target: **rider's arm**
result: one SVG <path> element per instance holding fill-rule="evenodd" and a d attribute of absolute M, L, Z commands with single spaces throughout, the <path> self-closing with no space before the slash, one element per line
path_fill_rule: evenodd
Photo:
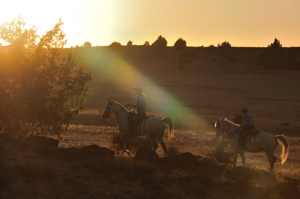
<path fill-rule="evenodd" d="M 129 104 L 129 106 L 136 108 L 139 106 L 133 104 Z"/>
<path fill-rule="evenodd" d="M 144 100 L 142 96 L 138 96 L 137 99 L 136 105 L 132 104 L 129 104 L 129 106 L 131 106 L 135 108 L 146 108 L 145 105 L 145 104 Z"/>

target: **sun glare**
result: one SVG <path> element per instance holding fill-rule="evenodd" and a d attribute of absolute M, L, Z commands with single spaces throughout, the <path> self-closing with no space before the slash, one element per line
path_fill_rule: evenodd
<path fill-rule="evenodd" d="M 131 64 L 124 59 L 115 55 L 110 52 L 105 50 L 100 53 L 96 51 L 89 51 L 86 56 L 93 57 L 95 66 L 92 70 L 100 74 L 105 74 L 105 80 L 101 77 L 103 81 L 111 82 L 116 85 L 129 95 L 133 95 L 132 89 L 138 86 L 142 87 L 145 91 L 147 96 L 147 101 L 151 104 L 155 104 L 155 107 L 152 106 L 152 111 L 156 113 L 161 113 L 166 114 L 178 119 L 192 128 L 195 128 L 202 125 L 207 125 L 206 121 L 199 117 L 197 114 L 165 89 L 160 87 L 157 83 L 147 76 L 139 71 Z M 152 94 L 149 96 L 147 95 L 147 91 Z M 96 89 L 101 91 L 101 88 Z"/>

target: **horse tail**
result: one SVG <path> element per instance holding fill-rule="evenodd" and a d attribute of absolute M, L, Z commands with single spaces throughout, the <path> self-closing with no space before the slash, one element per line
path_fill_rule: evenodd
<path fill-rule="evenodd" d="M 282 149 L 280 157 L 281 157 L 281 164 L 284 164 L 288 157 L 289 151 L 289 145 L 287 140 L 285 136 L 283 135 L 277 135 L 275 136 L 277 143 L 279 143 L 281 145 Z"/>
<path fill-rule="evenodd" d="M 164 117 L 163 119 L 162 117 L 162 122 L 167 126 L 169 130 L 168 135 L 168 140 L 172 139 L 170 138 L 175 138 L 175 136 L 173 132 L 174 130 L 173 124 L 172 120 L 168 117 Z"/>

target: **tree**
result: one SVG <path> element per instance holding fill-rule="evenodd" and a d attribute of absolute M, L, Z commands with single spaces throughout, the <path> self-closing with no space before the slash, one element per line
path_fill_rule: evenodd
<path fill-rule="evenodd" d="M 156 48 L 160 48 L 160 49 L 168 47 L 167 46 L 167 41 L 164 37 L 163 38 L 161 34 L 160 36 L 158 36 L 157 40 L 152 43 L 152 47 Z"/>
<path fill-rule="evenodd" d="M 280 42 L 277 38 L 275 38 L 273 44 L 272 42 L 269 46 L 268 44 L 268 48 L 275 49 L 281 49 L 282 48 L 282 44 Z"/>
<path fill-rule="evenodd" d="M 230 48 L 231 48 L 231 44 L 227 41 L 225 41 L 221 44 L 218 44 L 218 47 L 221 48 L 227 48 L 225 49 Z"/>
<path fill-rule="evenodd" d="M 122 49 L 122 46 L 120 42 L 117 42 L 116 41 L 112 42 L 109 46 L 109 47 L 113 52 L 120 53 Z"/>
<path fill-rule="evenodd" d="M 153 52 L 156 56 L 158 58 L 165 58 L 167 46 L 167 40 L 163 37 L 161 35 L 159 36 L 158 36 L 157 40 L 153 42 L 151 46 L 153 50 Z"/>
<path fill-rule="evenodd" d="M 30 26 L 26 29 L 26 25 L 20 15 L 18 17 L 7 22 L 0 27 L 0 38 L 8 44 L 5 51 L 0 51 L 0 131 L 12 134 L 16 136 L 25 136 L 31 134 L 43 135 L 50 133 L 59 136 L 63 130 L 67 128 L 71 120 L 78 112 L 82 108 L 82 102 L 87 96 L 87 84 L 91 79 L 91 75 L 85 71 L 83 66 L 78 67 L 75 62 L 75 56 L 72 54 L 64 55 L 63 48 L 66 43 L 65 35 L 61 29 L 62 23 L 61 19 L 55 24 L 54 28 L 42 36 L 37 36 L 35 26 Z"/>
<path fill-rule="evenodd" d="M 277 38 L 275 38 L 273 43 L 270 44 L 262 54 L 258 57 L 257 62 L 260 66 L 262 66 L 266 68 L 273 68 L 277 69 L 282 68 L 286 65 L 286 55 L 282 48 L 282 44 L 280 42 Z"/>
<path fill-rule="evenodd" d="M 132 46 L 133 44 L 133 43 L 130 39 L 127 43 L 127 46 Z"/>
<path fill-rule="evenodd" d="M 92 47 L 92 44 L 89 42 L 85 42 L 83 45 L 83 47 L 88 47 L 86 48 Z"/>
<path fill-rule="evenodd" d="M 180 38 L 175 42 L 174 47 L 176 50 L 184 50 L 182 49 L 186 48 L 186 41 L 181 38 Z"/>
<path fill-rule="evenodd" d="M 150 45 L 149 41 L 144 41 L 146 42 L 142 45 L 146 46 L 150 46 Z"/>

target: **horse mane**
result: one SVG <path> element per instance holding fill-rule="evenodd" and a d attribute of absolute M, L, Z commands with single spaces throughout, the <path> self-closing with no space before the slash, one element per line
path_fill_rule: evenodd
<path fill-rule="evenodd" d="M 221 121 L 225 121 L 233 125 L 237 126 L 239 125 L 235 123 L 226 118 L 222 118 L 218 120 Z"/>
<path fill-rule="evenodd" d="M 126 107 L 119 103 L 120 102 L 115 101 L 114 103 L 119 105 L 120 106 L 128 112 L 130 112 Z"/>

